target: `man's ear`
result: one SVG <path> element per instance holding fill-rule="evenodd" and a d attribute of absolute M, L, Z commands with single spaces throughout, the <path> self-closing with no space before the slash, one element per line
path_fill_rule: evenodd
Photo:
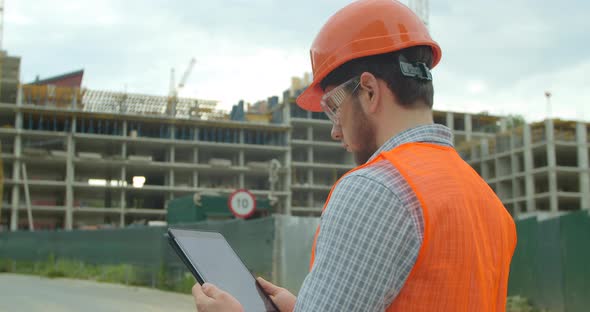
<path fill-rule="evenodd" d="M 381 96 L 381 92 L 379 82 L 376 77 L 372 74 L 368 72 L 364 72 L 360 78 L 360 84 L 359 88 L 365 91 L 363 95 L 365 99 L 364 101 L 360 101 L 363 103 L 363 108 L 366 113 L 375 113 L 379 112 L 380 107 L 379 106 L 379 97 Z"/>

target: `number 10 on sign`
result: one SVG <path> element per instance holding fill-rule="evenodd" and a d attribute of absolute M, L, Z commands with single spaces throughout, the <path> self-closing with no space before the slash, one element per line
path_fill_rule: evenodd
<path fill-rule="evenodd" d="M 256 207 L 256 201 L 254 196 L 249 191 L 241 189 L 243 190 L 237 190 L 230 195 L 228 202 L 229 207 L 232 213 L 238 218 L 244 219 L 250 217 L 255 213 Z"/>

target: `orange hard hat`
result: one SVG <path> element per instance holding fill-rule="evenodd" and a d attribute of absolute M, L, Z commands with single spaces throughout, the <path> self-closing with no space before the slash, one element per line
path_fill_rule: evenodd
<path fill-rule="evenodd" d="M 442 53 L 438 44 L 432 40 L 426 27 L 419 17 L 403 4 L 394 0 L 360 0 L 346 6 L 331 17 L 322 28 L 315 39 L 310 50 L 313 75 L 313 82 L 297 99 L 297 104 L 303 109 L 316 112 L 321 112 L 320 102 L 324 92 L 320 86 L 320 82 L 332 71 L 341 65 L 353 59 L 396 51 L 415 46 L 430 46 L 433 51 L 433 67 L 440 61 Z"/>

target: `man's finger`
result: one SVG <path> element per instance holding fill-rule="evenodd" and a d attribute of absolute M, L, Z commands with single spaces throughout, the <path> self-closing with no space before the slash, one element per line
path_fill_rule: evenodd
<path fill-rule="evenodd" d="M 212 300 L 209 296 L 205 294 L 203 290 L 201 284 L 197 283 L 193 286 L 192 291 L 194 298 L 197 305 L 197 306 L 204 303 L 209 301 Z"/>
<path fill-rule="evenodd" d="M 209 283 L 205 283 L 204 285 L 203 283 L 202 289 L 203 293 L 207 296 L 214 299 L 218 299 L 225 294 L 225 293 L 214 285 Z"/>
<path fill-rule="evenodd" d="M 271 296 L 273 296 L 277 294 L 281 289 L 281 287 L 279 287 L 265 280 L 261 277 L 258 277 L 257 280 L 265 292 L 266 293 Z"/>

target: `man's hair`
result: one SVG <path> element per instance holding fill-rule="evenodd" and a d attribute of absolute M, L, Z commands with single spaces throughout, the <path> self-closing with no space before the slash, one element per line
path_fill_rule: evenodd
<path fill-rule="evenodd" d="M 336 86 L 341 84 L 356 76 L 360 75 L 364 72 L 368 72 L 385 82 L 396 98 L 399 104 L 407 108 L 412 108 L 413 104 L 418 101 L 422 101 L 431 109 L 433 105 L 433 96 L 434 92 L 432 80 L 422 80 L 404 76 L 401 72 L 399 59 L 401 54 L 406 58 L 405 62 L 414 63 L 421 62 L 426 64 L 428 68 L 432 67 L 433 54 L 431 48 L 427 46 L 416 46 L 398 51 L 355 59 L 343 64 L 334 70 L 323 79 L 320 84 L 321 88 L 325 90 L 329 86 Z"/>

